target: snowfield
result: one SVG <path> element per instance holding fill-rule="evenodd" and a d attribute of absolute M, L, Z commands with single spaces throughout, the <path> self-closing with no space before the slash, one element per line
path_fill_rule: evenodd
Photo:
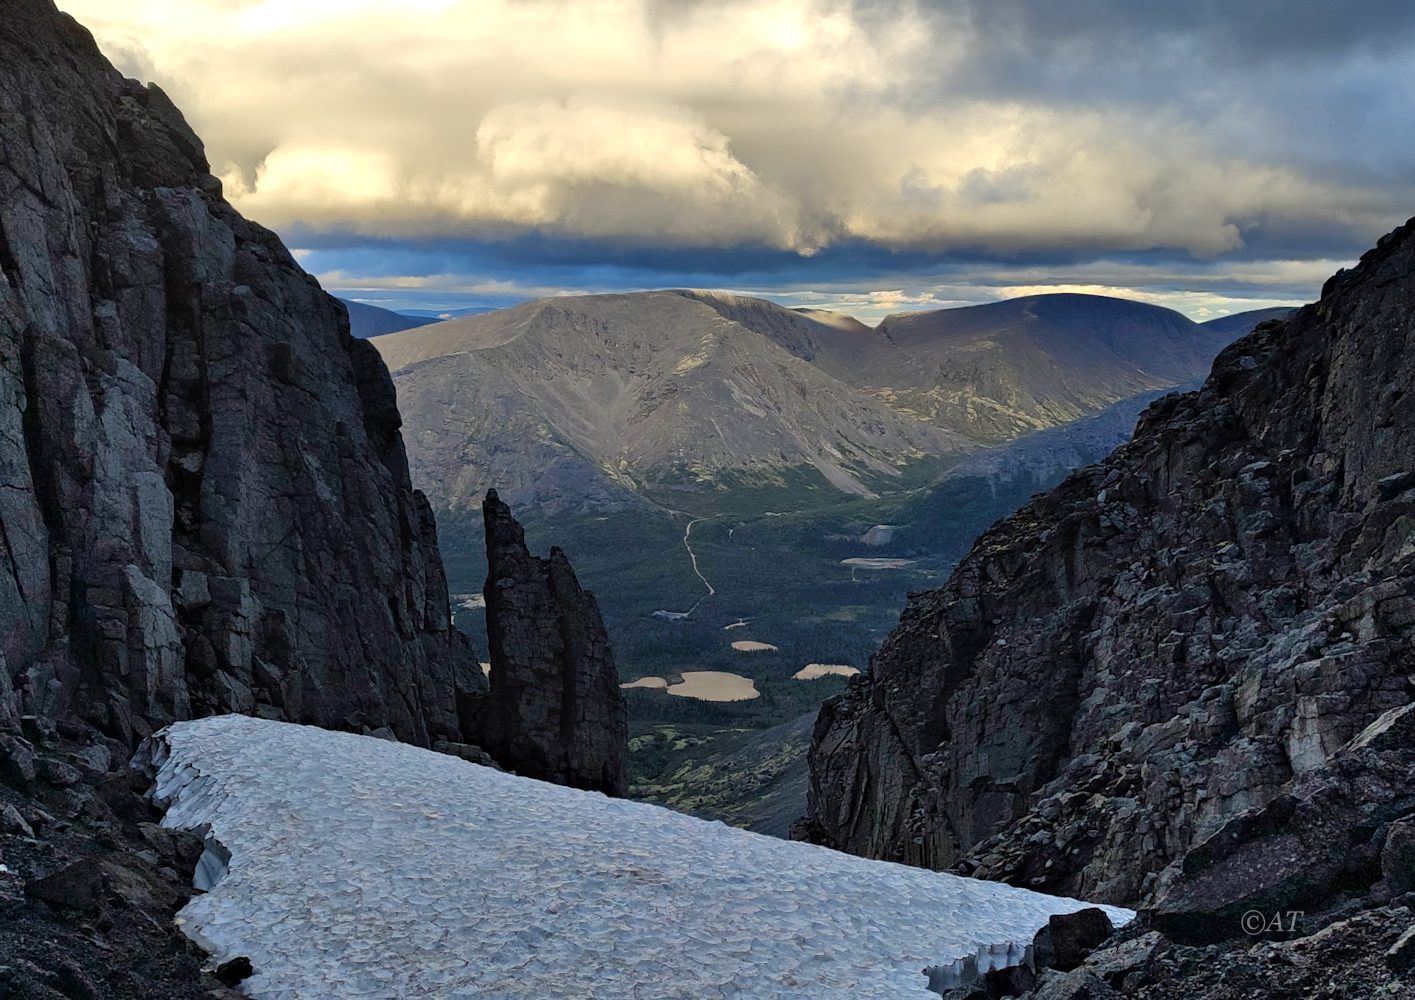
<path fill-rule="evenodd" d="M 177 724 L 157 736 L 150 754 L 158 770 L 155 799 L 168 806 L 164 826 L 211 829 L 198 880 L 212 887 L 181 911 L 183 930 L 221 960 L 248 955 L 257 973 L 240 988 L 259 998 L 693 998 L 934 998 L 923 970 L 980 954 L 984 965 L 1014 964 L 1047 916 L 1086 905 L 1006 886 L 859 858 L 732 829 L 658 808 L 516 777 L 413 746 L 247 717 L 227 716 Z M 1117 923 L 1132 918 L 1130 911 L 1106 908 Z"/>

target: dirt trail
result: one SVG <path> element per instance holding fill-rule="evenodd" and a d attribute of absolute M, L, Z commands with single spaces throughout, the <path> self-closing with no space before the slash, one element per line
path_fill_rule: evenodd
<path fill-rule="evenodd" d="M 691 535 L 694 525 L 712 519 L 708 516 L 691 519 L 687 524 L 683 538 L 683 544 L 689 556 L 692 569 L 694 573 L 702 582 L 707 592 L 700 596 L 686 612 L 671 612 L 664 610 L 656 611 L 654 615 L 674 620 L 687 619 L 707 598 L 717 594 L 715 589 L 699 568 L 697 557 L 691 545 Z"/>

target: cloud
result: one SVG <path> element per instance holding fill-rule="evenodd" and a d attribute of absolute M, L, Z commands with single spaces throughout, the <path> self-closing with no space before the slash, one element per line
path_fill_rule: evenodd
<path fill-rule="evenodd" d="M 565 101 L 518 102 L 494 107 L 481 120 L 476 135 L 480 156 L 488 171 L 494 196 L 487 208 L 493 211 L 531 196 L 528 215 L 512 220 L 542 227 L 555 226 L 575 236 L 644 238 L 667 242 L 704 242 L 718 244 L 757 241 L 779 248 L 808 252 L 814 247 L 795 222 L 795 209 L 789 198 L 770 188 L 731 152 L 727 136 L 707 123 L 703 115 L 682 106 L 575 97 Z"/>
<path fill-rule="evenodd" d="M 526 232 L 670 247 L 758 246 L 806 254 L 859 239 L 894 248 L 998 253 L 1078 246 L 1100 253 L 1160 248 L 1193 255 L 1225 255 L 1288 233 L 1323 253 L 1354 250 L 1404 215 L 1415 198 L 1415 128 L 1407 112 L 1415 92 L 1415 17 L 1410 4 L 1277 5 L 1261 0 L 1160 5 L 1108 0 L 956 0 L 949 2 L 810 0 L 128 0 L 63 0 L 125 70 L 157 80 L 187 109 L 239 208 L 271 225 L 380 236 L 507 238 Z"/>
<path fill-rule="evenodd" d="M 1092 291 L 1165 304 L 1197 318 L 1312 299 L 1324 280 L 1415 208 L 1415 4 L 1382 0 L 1355 5 L 1236 0 L 1151 4 L 1122 0 L 479 0 L 58 0 L 89 27 L 122 71 L 163 85 L 188 115 L 236 206 L 282 233 L 329 289 L 397 308 L 448 310 L 568 293 L 659 287 L 720 287 L 877 320 L 888 312 L 974 303 L 1040 291 Z"/>

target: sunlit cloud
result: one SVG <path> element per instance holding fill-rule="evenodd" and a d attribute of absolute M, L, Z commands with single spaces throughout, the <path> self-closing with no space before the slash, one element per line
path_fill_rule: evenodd
<path fill-rule="evenodd" d="M 753 286 L 792 295 L 883 296 L 861 304 L 868 311 L 1001 294 L 1006 287 L 1103 287 L 1200 313 L 1232 302 L 1311 297 L 1327 274 L 1413 211 L 1415 190 L 1415 7 L 1380 0 L 1341 11 L 1235 0 L 1192 18 L 1165 7 L 1107 0 L 1072 6 L 1034 0 L 128 0 L 62 0 L 124 72 L 162 85 L 189 115 L 230 198 L 242 212 L 299 240 L 410 248 L 472 241 L 502 262 L 438 262 L 462 295 L 543 262 L 515 249 L 531 239 L 673 258 L 632 275 L 592 265 L 525 278 L 526 288 L 582 289 L 644 284 L 741 284 L 754 265 L 724 264 L 723 253 L 782 255 Z M 847 275 L 846 257 L 907 255 L 908 267 L 871 264 Z M 326 275 L 347 268 L 324 250 L 315 262 Z"/>
<path fill-rule="evenodd" d="M 857 239 L 938 249 L 1091 246 L 1106 249 L 1170 247 L 1198 254 L 1222 254 L 1245 246 L 1244 221 L 1277 218 L 1311 226 L 1381 228 L 1398 213 L 1390 192 L 1270 157 L 1264 148 L 1226 145 L 1188 101 L 1087 102 L 986 90 L 959 77 L 990 49 L 1005 58 L 1007 41 L 967 4 L 891 4 L 887 21 L 838 0 L 747 0 L 677 5 L 669 14 L 648 1 L 260 0 L 131 0 L 116 10 L 110 0 L 65 0 L 121 64 L 168 87 L 192 116 L 237 206 L 275 227 L 297 223 L 378 235 L 482 234 L 525 229 L 676 244 L 754 244 L 808 252 L 834 241 Z M 1265 106 L 1224 109 L 1262 122 Z M 1387 57 L 1409 69 L 1409 48 Z M 1193 81 L 1194 90 L 1231 80 Z"/>

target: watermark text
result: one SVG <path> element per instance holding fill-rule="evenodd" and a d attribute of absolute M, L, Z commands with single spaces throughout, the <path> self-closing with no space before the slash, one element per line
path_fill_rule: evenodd
<path fill-rule="evenodd" d="M 1243 931 L 1250 936 L 1273 934 L 1291 934 L 1297 932 L 1299 922 L 1305 915 L 1304 911 L 1293 910 L 1268 913 L 1256 910 L 1249 910 L 1242 915 L 1241 922 Z"/>

